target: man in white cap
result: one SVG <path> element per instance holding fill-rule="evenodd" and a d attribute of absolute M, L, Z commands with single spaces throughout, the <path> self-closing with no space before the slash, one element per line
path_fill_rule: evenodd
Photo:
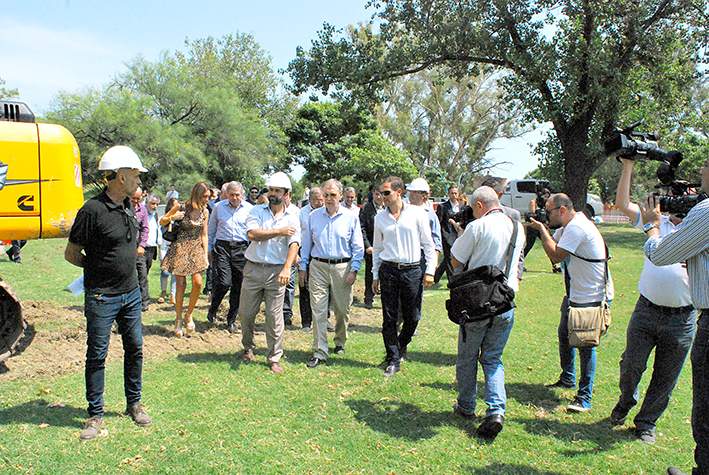
<path fill-rule="evenodd" d="M 80 435 L 81 440 L 91 440 L 97 437 L 103 424 L 105 366 L 112 326 L 116 321 L 122 337 L 124 352 L 124 385 L 127 404 L 126 413 L 141 427 L 150 426 L 152 421 L 145 412 L 141 403 L 143 354 L 142 347 L 142 299 L 136 271 L 138 240 L 138 224 L 130 198 L 141 183 L 138 173 L 147 171 L 133 150 L 125 146 L 115 146 L 106 151 L 99 164 L 99 169 L 105 172 L 106 188 L 97 196 L 87 201 L 78 212 L 70 234 L 64 257 L 68 262 L 84 269 L 85 311 L 87 322 L 87 348 L 85 372 L 89 419 Z"/>
<path fill-rule="evenodd" d="M 255 318 L 259 311 L 261 302 L 265 302 L 266 331 L 269 367 L 276 374 L 284 371 L 280 363 L 283 352 L 283 344 L 285 328 L 282 311 L 285 288 L 290 279 L 292 267 L 296 259 L 301 237 L 298 209 L 286 206 L 286 198 L 291 192 L 291 181 L 284 172 L 276 172 L 267 180 L 268 196 L 268 204 L 254 206 L 246 219 L 247 236 L 250 242 L 245 254 L 247 262 L 244 267 L 239 310 L 242 325 L 243 361 L 248 362 L 254 358 L 254 328 Z"/>

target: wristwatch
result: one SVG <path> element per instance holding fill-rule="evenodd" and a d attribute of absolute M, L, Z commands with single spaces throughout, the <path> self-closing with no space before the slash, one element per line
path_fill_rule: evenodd
<path fill-rule="evenodd" d="M 643 227 L 643 232 L 647 233 L 648 232 L 652 229 L 657 228 L 659 227 L 653 222 L 647 222 L 649 223 L 645 223 Z"/>

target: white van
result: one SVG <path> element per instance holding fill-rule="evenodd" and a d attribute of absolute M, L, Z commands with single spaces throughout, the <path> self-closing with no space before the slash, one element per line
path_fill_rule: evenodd
<path fill-rule="evenodd" d="M 523 180 L 512 180 L 508 181 L 503 194 L 500 200 L 501 204 L 518 210 L 523 216 L 528 210 L 529 201 L 536 199 L 538 190 L 545 188 L 549 188 L 549 182 L 543 180 L 525 179 Z M 587 194 L 586 212 L 592 217 L 603 215 L 603 204 L 599 196 L 592 194 Z"/>

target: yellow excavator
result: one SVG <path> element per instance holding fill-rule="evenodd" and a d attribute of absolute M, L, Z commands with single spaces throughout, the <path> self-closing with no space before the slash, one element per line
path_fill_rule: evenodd
<path fill-rule="evenodd" d="M 0 101 L 0 241 L 67 237 L 77 212 L 84 203 L 82 185 L 79 148 L 72 134 L 63 126 L 35 122 L 35 116 L 26 104 L 13 101 Z M 26 327 L 19 298 L 5 281 L 0 280 L 0 363 L 8 358 L 21 338 Z"/>

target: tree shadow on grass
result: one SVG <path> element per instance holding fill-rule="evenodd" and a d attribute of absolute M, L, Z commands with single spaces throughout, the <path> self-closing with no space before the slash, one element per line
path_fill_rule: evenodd
<path fill-rule="evenodd" d="M 636 439 L 630 431 L 622 430 L 614 430 L 609 421 L 605 419 L 594 422 L 566 422 L 544 418 L 519 418 L 510 420 L 524 425 L 528 433 L 546 437 L 553 437 L 566 442 L 574 442 L 587 441 L 596 445 L 593 449 L 587 449 L 582 447 L 577 450 L 568 450 L 559 454 L 569 457 L 600 453 L 614 449 L 618 443 L 630 441 Z"/>
<path fill-rule="evenodd" d="M 45 399 L 36 399 L 18 405 L 5 408 L 0 410 L 0 425 L 30 424 L 39 426 L 41 424 L 48 424 L 55 427 L 74 427 L 83 428 L 84 423 L 88 416 L 85 408 L 80 408 L 69 405 L 50 407 L 50 405 Z M 104 415 L 104 417 L 112 417 L 119 416 L 118 412 L 108 411 Z"/>
<path fill-rule="evenodd" d="M 365 333 L 370 334 L 380 334 L 382 330 L 380 326 L 371 326 L 359 324 L 348 324 L 348 331 L 353 332 Z"/>
<path fill-rule="evenodd" d="M 477 467 L 465 466 L 461 467 L 461 472 L 473 475 L 544 475 L 564 475 L 560 472 L 544 471 L 537 468 L 521 465 L 494 463 L 485 467 L 475 468 Z"/>
<path fill-rule="evenodd" d="M 433 366 L 446 367 L 455 366 L 457 357 L 457 355 L 455 354 L 444 353 L 439 351 L 429 351 L 425 352 L 417 351 L 408 351 L 408 358 L 412 361 L 433 365 Z"/>
<path fill-rule="evenodd" d="M 554 390 L 546 387 L 542 384 L 514 383 L 506 383 L 505 386 L 508 399 L 513 399 L 522 405 L 531 405 L 539 407 L 549 412 L 553 411 L 560 404 L 561 399 Z"/>
<path fill-rule="evenodd" d="M 224 363 L 228 363 L 232 370 L 237 370 L 242 363 L 241 356 L 242 352 L 223 353 L 212 352 L 190 353 L 182 353 L 177 355 L 177 360 L 183 363 L 191 363 L 198 364 L 210 362 Z M 265 356 L 265 350 L 261 351 L 254 351 L 255 354 L 263 353 Z"/>
<path fill-rule="evenodd" d="M 475 426 L 472 421 L 466 420 L 456 415 L 451 411 L 439 412 L 424 412 L 415 405 L 394 399 L 383 398 L 378 401 L 360 400 L 349 400 L 345 402 L 354 413 L 356 419 L 377 432 L 385 433 L 393 437 L 407 439 L 413 441 L 433 438 L 437 433 L 436 428 L 445 425 L 455 426 L 467 433 L 469 437 L 473 437 L 475 433 Z"/>

